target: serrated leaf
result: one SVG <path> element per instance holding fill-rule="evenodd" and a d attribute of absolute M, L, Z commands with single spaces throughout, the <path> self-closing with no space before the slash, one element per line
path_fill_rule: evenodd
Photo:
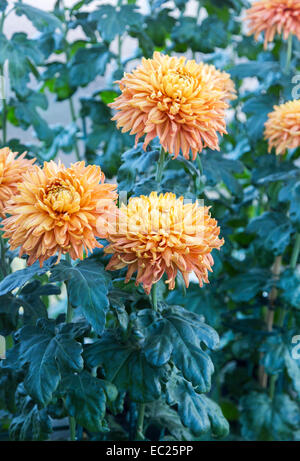
<path fill-rule="evenodd" d="M 20 345 L 19 359 L 22 366 L 28 365 L 28 370 L 25 376 L 24 385 L 31 397 L 42 405 L 46 405 L 51 401 L 53 393 L 58 387 L 61 377 L 61 370 L 69 370 L 79 372 L 83 366 L 83 361 L 81 356 L 82 348 L 81 344 L 74 339 L 74 333 L 72 333 L 72 324 L 56 326 L 54 322 L 41 319 L 36 326 L 26 326 L 21 329 L 19 333 Z"/>
<path fill-rule="evenodd" d="M 75 87 L 80 86 L 85 86 L 89 83 L 94 80 L 97 75 L 104 75 L 107 65 L 111 57 L 111 54 L 105 45 L 94 45 L 88 48 L 80 48 L 75 54 L 70 64 L 70 84 Z"/>
<path fill-rule="evenodd" d="M 45 408 L 39 409 L 38 405 L 26 394 L 22 384 L 17 388 L 17 396 L 18 406 L 17 411 L 12 420 L 9 429 L 10 439 L 22 441 L 27 440 L 32 440 L 36 441 L 41 440 L 46 440 L 52 431 L 52 424 Z"/>
<path fill-rule="evenodd" d="M 241 420 L 242 428 L 242 435 L 245 440 L 268 441 L 272 440 L 283 441 L 290 441 L 294 439 L 293 432 L 299 429 L 300 419 L 299 407 L 287 394 L 276 394 L 272 401 L 267 394 L 253 392 L 242 398 L 241 402 L 242 410 Z"/>
<path fill-rule="evenodd" d="M 160 368 L 153 367 L 148 363 L 142 350 L 127 344 L 120 343 L 113 334 L 105 334 L 100 340 L 91 345 L 87 345 L 84 356 L 89 367 L 102 366 L 105 372 L 105 378 L 114 384 L 119 390 L 128 392 L 131 399 L 135 402 L 139 402 L 143 403 L 150 402 L 159 398 L 161 392 L 160 377 L 161 373 Z"/>
<path fill-rule="evenodd" d="M 231 296 L 233 300 L 237 302 L 242 301 L 248 302 L 254 297 L 261 291 L 266 288 L 270 278 L 270 273 L 268 270 L 256 268 L 252 268 L 248 272 L 240 274 L 230 278 L 224 283 L 224 287 L 231 292 Z"/>
<path fill-rule="evenodd" d="M 97 10 L 91 13 L 89 17 L 91 21 L 96 21 L 98 29 L 99 30 L 104 41 L 110 42 L 114 39 L 116 35 L 122 35 L 125 31 L 127 27 L 134 25 L 138 25 L 142 23 L 142 17 L 136 10 L 136 5 L 121 5 L 120 9 L 110 5 L 101 5 Z"/>
<path fill-rule="evenodd" d="M 190 429 L 196 436 L 198 436 L 211 431 L 212 435 L 216 437 L 225 437 L 229 431 L 229 425 L 224 417 L 220 408 L 216 403 L 204 395 L 197 393 L 191 384 L 182 378 L 178 378 L 175 384 L 174 383 L 168 387 L 168 399 L 171 405 L 176 403 L 178 406 L 178 411 L 184 425 Z"/>
<path fill-rule="evenodd" d="M 157 366 L 165 365 L 171 357 L 177 368 L 180 369 L 184 377 L 198 387 L 201 392 L 205 392 L 210 389 L 211 381 L 211 376 L 214 370 L 213 364 L 208 353 L 203 350 L 201 346 L 201 342 L 211 349 L 215 348 L 219 341 L 217 333 L 210 327 L 203 322 L 201 317 L 178 306 L 170 306 L 163 309 L 161 317 L 152 323 L 146 330 L 146 338 L 144 346 L 145 355 L 150 364 Z"/>
<path fill-rule="evenodd" d="M 0 60 L 0 64 L 3 65 L 7 59 L 9 66 L 10 86 L 18 93 L 24 97 L 28 92 L 27 85 L 29 83 L 31 68 L 29 63 L 39 64 L 43 60 L 43 56 L 38 47 L 36 42 L 28 39 L 26 33 L 15 33 L 9 41 L 3 34 L 0 34 L 0 47 L 1 51 Z"/>
<path fill-rule="evenodd" d="M 257 244 L 261 247 L 262 246 L 268 250 L 274 252 L 275 255 L 279 255 L 283 253 L 286 247 L 289 245 L 291 236 L 293 229 L 289 220 L 283 213 L 273 212 L 264 212 L 262 215 L 251 220 L 247 227 L 247 232 L 257 234 L 258 238 Z"/>
<path fill-rule="evenodd" d="M 286 269 L 281 275 L 278 283 L 278 287 L 282 290 L 281 296 L 285 301 L 297 309 L 299 309 L 300 305 L 300 275 L 299 271 L 291 269 Z"/>
<path fill-rule="evenodd" d="M 55 31 L 56 28 L 62 29 L 62 23 L 57 17 L 50 13 L 40 9 L 27 4 L 19 3 L 15 3 L 15 12 L 18 16 L 25 15 L 33 24 L 38 30 L 42 32 L 49 31 Z"/>
<path fill-rule="evenodd" d="M 42 275 L 48 271 L 51 266 L 54 262 L 56 258 L 50 258 L 44 263 L 43 268 L 40 268 L 38 261 L 31 266 L 28 266 L 24 269 L 18 270 L 4 278 L 0 283 L 0 296 L 10 292 L 16 288 L 21 287 L 33 277 Z"/>
<path fill-rule="evenodd" d="M 70 415 L 75 417 L 76 421 L 91 432 L 103 431 L 105 428 L 102 423 L 105 416 L 106 410 L 107 392 L 111 401 L 115 400 L 118 394 L 116 387 L 112 384 L 99 379 L 90 375 L 87 371 L 84 371 L 75 375 L 70 373 L 64 376 L 62 383 L 63 394 L 66 394 L 65 403 L 67 409 Z"/>

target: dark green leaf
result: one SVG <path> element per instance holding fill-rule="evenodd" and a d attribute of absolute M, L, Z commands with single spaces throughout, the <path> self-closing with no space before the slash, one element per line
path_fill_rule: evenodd
<path fill-rule="evenodd" d="M 123 344 L 117 341 L 116 337 L 111 334 L 106 334 L 98 341 L 91 345 L 87 346 L 84 355 L 88 364 L 92 367 L 99 366 L 103 367 L 106 379 L 114 384 L 120 390 L 128 391 L 130 397 L 133 401 L 143 403 L 150 402 L 159 398 L 161 391 L 160 379 L 161 373 L 160 368 L 153 367 L 148 363 L 142 350 L 134 347 L 129 344 Z"/>
<path fill-rule="evenodd" d="M 216 403 L 204 395 L 198 394 L 190 383 L 180 377 L 176 382 L 168 386 L 168 400 L 171 405 L 177 404 L 179 414 L 183 423 L 187 427 L 197 436 L 201 435 L 209 431 L 216 437 L 225 437 L 229 431 L 229 425 L 224 417 L 220 408 Z"/>
<path fill-rule="evenodd" d="M 111 282 L 110 275 L 104 268 L 102 264 L 91 258 L 88 258 L 73 266 L 69 265 L 65 260 L 53 267 L 52 272 L 51 281 L 67 281 L 69 300 L 73 307 L 80 307 L 84 315 L 98 334 L 102 334 L 104 329 L 106 312 L 109 305 L 107 294 Z"/>
<path fill-rule="evenodd" d="M 258 236 L 257 244 L 260 248 L 262 246 L 276 255 L 282 254 L 290 242 L 290 238 L 293 230 L 288 218 L 282 213 L 274 212 L 264 212 L 262 215 L 251 220 L 246 230 L 251 233 L 256 233 Z"/>
<path fill-rule="evenodd" d="M 263 441 L 274 440 L 285 441 L 294 439 L 293 433 L 299 428 L 300 418 L 299 406 L 291 400 L 289 396 L 285 394 L 277 394 L 272 401 L 266 394 L 253 392 L 242 398 L 241 404 L 242 406 L 242 414 L 241 418 L 242 428 L 242 434 L 245 440 L 250 440 Z"/>
<path fill-rule="evenodd" d="M 42 32 L 49 31 L 54 31 L 58 28 L 62 29 L 62 24 L 58 18 L 51 13 L 44 11 L 30 5 L 22 3 L 16 3 L 15 11 L 18 16 L 25 15 L 33 24 L 38 30 Z"/>
<path fill-rule="evenodd" d="M 67 374 L 62 381 L 62 386 L 63 392 L 66 396 L 65 401 L 66 407 L 70 415 L 75 417 L 78 423 L 90 431 L 94 432 L 103 431 L 104 429 L 102 424 L 106 411 L 107 391 L 110 400 L 114 400 L 117 396 L 117 390 L 114 385 L 94 377 L 90 375 L 86 370 L 78 374 Z"/>
<path fill-rule="evenodd" d="M 83 366 L 83 362 L 81 356 L 82 347 L 80 343 L 74 340 L 74 335 L 72 332 L 72 325 L 61 325 L 56 328 L 54 322 L 50 322 L 43 319 L 38 322 L 36 327 L 30 326 L 26 326 L 21 329 L 19 334 L 20 344 L 20 354 L 19 359 L 22 365 L 28 364 L 28 370 L 24 382 L 25 387 L 32 398 L 42 405 L 47 405 L 51 400 L 54 392 L 58 387 L 61 377 L 61 370 L 69 370 L 79 372 Z"/>

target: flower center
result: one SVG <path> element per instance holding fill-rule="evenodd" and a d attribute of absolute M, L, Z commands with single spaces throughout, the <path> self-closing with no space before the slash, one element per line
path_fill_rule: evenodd
<path fill-rule="evenodd" d="M 170 70 L 167 74 L 163 76 L 162 82 L 166 95 L 173 99 L 177 99 L 181 100 L 184 97 L 188 97 L 191 93 L 194 87 L 194 80 L 192 76 L 188 72 L 183 69 L 179 69 L 177 70 Z"/>
<path fill-rule="evenodd" d="M 80 195 L 75 190 L 72 186 L 66 185 L 56 184 L 52 184 L 46 192 L 46 200 L 52 209 L 57 212 L 62 213 L 67 213 L 65 212 L 72 213 L 78 211 L 80 208 Z"/>

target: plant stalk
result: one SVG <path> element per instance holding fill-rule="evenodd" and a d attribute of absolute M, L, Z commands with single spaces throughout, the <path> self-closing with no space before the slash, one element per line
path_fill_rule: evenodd
<path fill-rule="evenodd" d="M 274 317 L 275 309 L 275 304 L 277 296 L 277 287 L 273 286 L 269 295 L 269 305 L 267 313 L 266 320 L 267 331 L 270 332 L 273 330 Z M 282 256 L 276 256 L 274 264 L 272 268 L 272 272 L 275 279 L 279 277 L 281 268 Z M 267 388 L 268 378 L 267 374 L 264 369 L 264 368 L 261 364 L 259 370 L 259 380 L 260 384 L 263 388 Z"/>
<path fill-rule="evenodd" d="M 293 38 L 291 33 L 288 38 L 287 45 L 286 63 L 285 68 L 285 73 L 288 73 L 290 66 L 292 54 L 292 42 Z"/>
<path fill-rule="evenodd" d="M 69 421 L 70 437 L 70 441 L 75 441 L 76 439 L 76 422 L 74 417 L 73 416 L 69 416 Z M 67 308 L 66 319 L 66 323 L 71 323 L 73 316 L 73 309 L 71 304 L 69 300 L 68 291 L 68 284 L 66 281 L 67 297 Z M 66 261 L 68 261 L 71 265 L 71 259 L 69 254 L 67 252 L 66 257 Z"/>
<path fill-rule="evenodd" d="M 77 120 L 75 111 L 72 97 L 70 95 L 69 100 L 69 105 L 71 114 L 72 122 L 76 124 L 76 122 Z M 74 145 L 77 162 L 81 160 L 80 155 L 78 144 L 76 139 Z"/>
<path fill-rule="evenodd" d="M 154 283 L 151 290 L 151 296 L 152 306 L 155 311 L 157 311 L 158 304 L 157 301 L 157 283 Z"/>
<path fill-rule="evenodd" d="M 296 235 L 296 238 L 292 253 L 291 259 L 290 261 L 290 265 L 292 269 L 295 269 L 297 264 L 298 259 L 300 250 L 300 232 L 299 231 Z"/>
<path fill-rule="evenodd" d="M 161 182 L 164 166 L 165 160 L 165 152 L 162 146 L 161 148 L 157 166 L 156 177 L 156 182 L 159 183 Z"/>
<path fill-rule="evenodd" d="M 139 440 L 144 439 L 143 431 L 144 423 L 145 409 L 145 405 L 144 403 L 140 403 L 138 406 L 138 415 L 136 431 L 136 440 Z"/>
<path fill-rule="evenodd" d="M 76 124 L 77 120 L 77 118 L 74 107 L 72 96 L 68 97 L 69 103 L 70 111 L 72 122 Z M 70 58 L 70 54 L 68 49 L 67 34 L 68 30 L 67 25 L 64 32 L 64 36 L 66 44 L 65 53 L 66 59 L 68 62 Z M 75 138 L 74 148 L 77 161 L 81 161 L 80 154 L 77 139 Z M 66 7 L 63 0 L 62 2 L 62 7 L 64 10 L 64 19 L 66 25 L 67 23 L 66 16 L 65 9 L 66 11 Z"/>

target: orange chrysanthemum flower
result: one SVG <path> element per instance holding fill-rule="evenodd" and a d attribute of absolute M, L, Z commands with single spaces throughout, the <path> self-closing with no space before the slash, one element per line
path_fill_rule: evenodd
<path fill-rule="evenodd" d="M 45 162 L 43 169 L 37 166 L 25 175 L 22 183 L 18 187 L 18 193 L 11 205 L 7 207 L 7 211 L 11 216 L 3 221 L 5 233 L 4 237 L 10 239 L 9 243 L 13 250 L 21 246 L 20 255 L 26 254 L 30 256 L 28 260 L 29 266 L 39 259 L 41 267 L 46 259 L 58 252 L 60 259 L 61 254 L 69 253 L 72 259 L 83 258 L 83 249 L 92 251 L 96 247 L 101 247 L 95 237 L 105 238 L 107 233 L 107 221 L 115 213 L 116 207 L 115 202 L 117 198 L 116 185 L 110 184 L 104 184 L 104 175 L 99 167 L 94 165 L 85 166 L 83 162 L 77 162 L 67 169 L 62 163 Z"/>
<path fill-rule="evenodd" d="M 16 193 L 18 184 L 22 181 L 23 175 L 25 174 L 35 161 L 35 159 L 29 160 L 25 158 L 26 153 L 24 153 L 17 158 L 18 152 L 13 152 L 7 147 L 4 148 L 0 149 L 0 217 L 4 218 L 5 214 L 4 210 L 8 202 L 14 195 Z"/>
<path fill-rule="evenodd" d="M 225 110 L 228 106 L 226 100 L 231 98 L 234 94 L 234 89 L 229 83 L 228 74 L 217 71 L 214 66 L 202 63 L 198 64 L 193 60 L 186 61 L 185 57 L 178 58 L 168 56 L 155 52 L 152 59 L 142 59 L 142 64 L 130 73 L 126 73 L 119 83 L 122 93 L 110 106 L 118 111 L 112 119 L 117 121 L 117 125 L 124 132 L 130 131 L 131 134 L 136 134 L 136 144 L 140 137 L 146 134 L 144 145 L 144 149 L 152 139 L 158 136 L 161 144 L 166 151 L 177 157 L 181 149 L 184 157 L 188 158 L 191 150 L 194 160 L 197 154 L 205 147 L 219 150 L 218 133 L 222 135 L 226 133 Z"/>
<path fill-rule="evenodd" d="M 269 153 L 273 147 L 276 149 L 276 154 L 284 154 L 286 150 L 296 148 L 300 146 L 300 100 L 293 100 L 279 106 L 274 106 L 274 111 L 268 114 L 268 119 L 265 125 L 265 137 L 268 141 L 268 149 Z"/>
<path fill-rule="evenodd" d="M 168 278 L 167 282 L 169 289 L 173 289 L 175 285 L 175 280 L 178 270 L 182 273 L 186 286 L 189 286 L 189 273 L 194 272 L 198 279 L 201 287 L 204 282 L 208 283 L 208 274 L 214 262 L 211 253 L 213 248 L 219 249 L 225 241 L 218 238 L 220 230 L 215 219 L 211 219 L 208 207 L 199 206 L 197 202 L 184 204 L 183 197 L 178 198 L 172 193 L 161 194 L 158 196 L 157 192 L 153 192 L 148 196 L 131 198 L 127 206 L 123 204 L 119 211 L 119 219 L 116 229 L 108 234 L 108 239 L 111 243 L 105 248 L 105 252 L 113 255 L 107 267 L 108 270 L 116 270 L 128 266 L 125 282 L 129 281 L 133 273 L 137 271 L 136 285 L 141 284 L 148 295 L 153 284 L 160 280 L 165 272 Z"/>
<path fill-rule="evenodd" d="M 300 39 L 300 0 L 261 0 L 255 2 L 246 12 L 245 20 L 249 21 L 249 35 L 254 34 L 256 41 L 261 32 L 265 33 L 264 40 L 264 48 L 266 49 L 268 42 L 272 42 L 276 33 L 279 34 L 283 33 L 283 38 L 286 40 L 290 34 L 295 35 Z"/>

